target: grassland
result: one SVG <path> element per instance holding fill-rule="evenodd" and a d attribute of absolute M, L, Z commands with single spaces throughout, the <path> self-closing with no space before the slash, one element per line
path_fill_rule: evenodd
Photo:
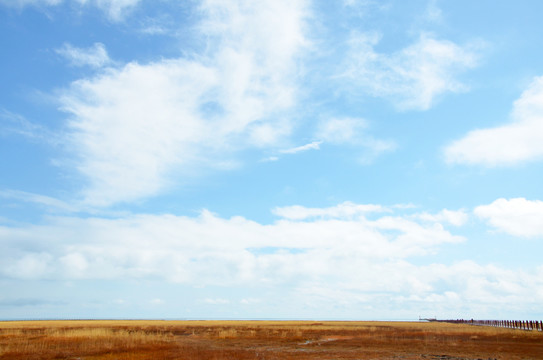
<path fill-rule="evenodd" d="M 26 321 L 22 322 L 0 322 L 0 359 L 51 359 L 84 360 L 110 359 L 123 360 L 164 359 L 373 359 L 424 359 L 437 360 L 506 359 L 543 359 L 543 333 L 539 332 L 443 323 L 397 322 L 328 322 L 274 321 Z"/>

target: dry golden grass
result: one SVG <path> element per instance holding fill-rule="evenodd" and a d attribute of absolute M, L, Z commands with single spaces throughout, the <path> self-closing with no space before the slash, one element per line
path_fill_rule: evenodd
<path fill-rule="evenodd" d="M 398 322 L 324 322 L 298 321 L 30 321 L 26 322 L 0 322 L 0 359 L 63 359 L 80 360 L 115 359 L 119 360 L 158 359 L 369 359 L 519 359 L 543 359 L 543 332 L 442 323 Z"/>

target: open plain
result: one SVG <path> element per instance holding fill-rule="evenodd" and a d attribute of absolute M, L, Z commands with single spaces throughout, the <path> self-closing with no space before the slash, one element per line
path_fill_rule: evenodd
<path fill-rule="evenodd" d="M 18 321 L 0 322 L 0 359 L 52 359 L 83 360 L 114 359 L 118 360 L 155 359 L 404 359 L 448 360 L 497 359 L 543 359 L 543 332 L 455 324 L 415 322 L 255 321 L 113 321 L 91 320 L 87 321 Z"/>

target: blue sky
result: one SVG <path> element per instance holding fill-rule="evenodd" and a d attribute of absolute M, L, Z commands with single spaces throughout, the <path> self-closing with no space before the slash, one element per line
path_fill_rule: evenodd
<path fill-rule="evenodd" d="M 204 1 L 144 0 L 0 0 L 0 269 L 0 318 L 223 318 L 416 319 L 419 315 L 443 318 L 543 318 L 543 192 L 543 78 L 541 17 L 543 5 L 540 1 L 282 1 L 208 0 Z"/>

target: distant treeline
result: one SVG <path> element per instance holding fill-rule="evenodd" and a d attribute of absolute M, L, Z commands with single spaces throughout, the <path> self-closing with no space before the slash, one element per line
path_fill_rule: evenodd
<path fill-rule="evenodd" d="M 436 320 L 432 319 L 431 321 L 443 322 L 452 323 L 467 324 L 483 326 L 487 326 L 509 328 L 515 329 L 543 331 L 543 321 L 511 320 L 466 320 L 462 319 L 452 320 Z"/>

